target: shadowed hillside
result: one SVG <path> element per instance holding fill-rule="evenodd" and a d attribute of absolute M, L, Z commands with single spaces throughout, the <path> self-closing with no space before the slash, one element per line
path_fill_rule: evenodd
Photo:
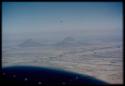
<path fill-rule="evenodd" d="M 42 46 L 42 44 L 33 40 L 34 39 L 28 39 L 26 40 L 17 46 L 24 47 L 38 47 Z"/>

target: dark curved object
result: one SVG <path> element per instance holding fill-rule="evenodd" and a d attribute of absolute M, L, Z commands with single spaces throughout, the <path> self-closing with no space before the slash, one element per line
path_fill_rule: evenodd
<path fill-rule="evenodd" d="M 28 66 L 15 66 L 11 67 L 8 67 L 2 68 L 2 78 L 3 82 L 2 80 L 3 85 L 4 85 L 8 84 L 13 86 L 14 85 L 31 86 L 31 85 L 35 86 L 40 85 L 38 86 L 43 85 L 48 86 L 52 85 L 56 86 L 57 85 L 65 86 L 63 85 L 107 85 L 108 83 L 102 81 L 86 75 L 76 74 L 78 73 L 71 72 L 60 70 L 49 68 L 40 67 Z"/>

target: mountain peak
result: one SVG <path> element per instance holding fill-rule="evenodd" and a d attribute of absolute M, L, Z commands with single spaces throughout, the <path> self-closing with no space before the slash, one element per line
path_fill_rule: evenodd
<path fill-rule="evenodd" d="M 26 40 L 20 44 L 18 45 L 21 47 L 38 47 L 42 45 L 43 44 L 39 44 L 41 43 L 34 41 L 36 40 L 30 39 L 28 39 Z"/>

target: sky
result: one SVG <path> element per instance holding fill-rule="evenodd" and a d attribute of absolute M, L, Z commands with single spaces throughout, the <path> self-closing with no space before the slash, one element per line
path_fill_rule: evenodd
<path fill-rule="evenodd" d="M 6 37 L 19 38 L 33 37 L 40 38 L 49 38 L 53 37 L 54 38 L 67 36 L 88 37 L 94 37 L 92 36 L 99 37 L 103 36 L 109 37 L 107 36 L 121 37 L 123 27 L 122 23 L 123 15 L 122 10 L 123 12 L 122 3 L 120 2 L 3 2 L 2 5 L 2 29 L 3 37 L 8 38 Z"/>

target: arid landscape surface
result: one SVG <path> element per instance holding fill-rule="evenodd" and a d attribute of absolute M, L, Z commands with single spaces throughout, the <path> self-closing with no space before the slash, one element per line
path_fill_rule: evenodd
<path fill-rule="evenodd" d="M 67 40 L 55 44 L 43 46 L 42 45 L 38 45 L 38 43 L 32 40 L 26 40 L 26 41 L 20 44 L 15 47 L 5 48 L 3 48 L 3 52 L 2 54 L 3 56 L 2 61 L 2 65 L 3 67 L 7 66 L 22 65 L 28 65 L 46 67 L 51 67 L 55 68 L 62 69 L 79 73 L 83 74 L 87 74 L 91 76 L 93 76 L 97 78 L 113 84 L 120 84 L 124 81 L 122 81 L 123 75 L 123 68 L 122 64 L 123 60 L 122 53 L 123 53 L 122 48 L 122 43 L 118 42 L 94 43 L 85 44 L 81 44 L 74 46 L 73 45 L 75 44 L 73 40 L 69 41 Z M 60 43 L 60 47 L 59 44 Z"/>
<path fill-rule="evenodd" d="M 2 5 L 2 66 L 4 67 L 8 66 L 21 65 L 28 65 L 44 67 L 48 67 L 66 70 L 76 72 L 82 74 L 87 74 L 110 83 L 115 84 L 123 84 L 123 3 L 121 2 L 76 2 L 52 2 L 54 3 L 48 2 L 3 2 Z"/>

